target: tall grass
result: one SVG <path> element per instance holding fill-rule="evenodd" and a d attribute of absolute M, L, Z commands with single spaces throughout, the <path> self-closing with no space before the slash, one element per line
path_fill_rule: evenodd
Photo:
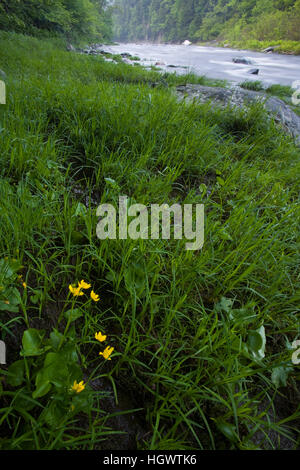
<path fill-rule="evenodd" d="M 19 314 L 1 311 L 2 337 L 9 346 L 9 362 L 18 359 L 22 332 L 30 326 L 50 332 L 65 302 L 69 284 L 75 280 L 88 279 L 102 299 L 76 321 L 76 344 L 84 353 L 79 360 L 87 378 L 106 377 L 113 383 L 116 396 L 126 389 L 135 409 L 141 409 L 145 435 L 136 443 L 139 449 L 249 449 L 280 446 L 268 437 L 272 430 L 296 446 L 299 414 L 297 383 L 299 371 L 291 362 L 291 344 L 299 335 L 299 181 L 299 149 L 268 117 L 259 104 L 244 110 L 221 110 L 208 104 L 179 104 L 170 86 L 151 87 L 161 79 L 159 74 L 128 66 L 104 63 L 101 59 L 66 53 L 55 43 L 0 33 L 0 66 L 7 74 L 7 105 L 0 108 L 0 175 L 0 257 L 16 258 L 27 283 Z M 101 202 L 117 203 L 120 194 L 140 203 L 205 203 L 205 244 L 201 252 L 186 252 L 183 241 L 149 240 L 98 240 L 96 236 L 96 208 Z M 6 371 L 2 368 L 4 375 L 0 420 L 4 426 L 0 446 L 12 449 L 106 448 L 117 429 L 109 430 L 102 409 L 105 393 L 86 415 L 73 415 L 60 422 L 58 433 L 46 423 L 38 409 L 47 409 L 47 396 L 35 402 L 32 412 L 14 405 L 18 391 L 5 383 Z M 102 366 L 92 343 L 94 332 L 106 331 L 116 352 L 108 366 Z M 287 393 L 290 397 L 285 416 L 277 415 L 276 400 Z M 265 354 L 260 355 L 252 340 L 266 338 Z M 168 85 L 175 84 L 184 79 L 165 76 Z M 274 406 L 276 411 L 271 420 L 268 410 Z M 63 321 L 58 328 L 63 332 L 65 325 Z"/>

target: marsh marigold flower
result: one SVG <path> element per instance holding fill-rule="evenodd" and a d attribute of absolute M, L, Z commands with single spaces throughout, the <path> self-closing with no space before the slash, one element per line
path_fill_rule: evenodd
<path fill-rule="evenodd" d="M 75 380 L 71 389 L 72 390 L 76 392 L 76 393 L 80 393 L 81 392 L 85 389 L 85 386 L 84 381 L 79 382 L 78 384 L 76 380 Z"/>
<path fill-rule="evenodd" d="M 23 282 L 22 284 L 25 290 L 27 287 L 27 286 L 26 282 Z"/>
<path fill-rule="evenodd" d="M 110 356 L 112 353 L 114 349 L 114 347 L 109 347 L 109 346 L 103 351 L 105 352 L 101 352 L 98 354 L 102 356 L 107 360 L 111 360 Z"/>
<path fill-rule="evenodd" d="M 74 296 L 80 296 L 84 295 L 83 292 L 82 292 L 80 287 L 75 287 L 71 285 L 69 285 L 69 289 L 70 291 L 73 295 Z"/>
<path fill-rule="evenodd" d="M 84 280 L 82 280 L 78 283 L 78 287 L 81 289 L 87 289 L 91 288 L 91 284 L 86 283 Z"/>
<path fill-rule="evenodd" d="M 105 341 L 107 337 L 106 335 L 102 335 L 102 333 L 100 332 L 96 333 L 95 334 L 95 339 L 99 341 L 99 342 L 103 342 Z"/>
<path fill-rule="evenodd" d="M 94 300 L 96 302 L 100 301 L 99 300 L 99 295 L 95 294 L 96 293 L 92 290 L 90 295 L 93 301 Z"/>

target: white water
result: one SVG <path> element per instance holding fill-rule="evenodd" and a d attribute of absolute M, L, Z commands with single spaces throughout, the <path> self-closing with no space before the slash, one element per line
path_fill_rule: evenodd
<path fill-rule="evenodd" d="M 142 64 L 148 66 L 153 65 L 157 62 L 161 62 L 165 64 L 159 66 L 161 69 L 182 74 L 189 72 L 193 72 L 198 75 L 204 75 L 210 78 L 221 79 L 225 79 L 234 82 L 241 82 L 245 80 L 259 80 L 268 85 L 272 84 L 291 85 L 295 81 L 300 79 L 300 56 L 285 55 L 273 53 L 269 54 L 243 50 L 237 50 L 225 48 L 206 47 L 191 45 L 192 46 L 157 44 L 134 44 L 130 43 L 106 47 L 105 50 L 117 54 L 127 52 L 140 58 Z M 251 65 L 236 64 L 231 61 L 235 57 L 246 57 L 252 61 Z M 250 75 L 248 71 L 254 68 L 259 68 L 259 75 Z M 188 68 L 169 68 L 168 65 L 174 65 Z"/>

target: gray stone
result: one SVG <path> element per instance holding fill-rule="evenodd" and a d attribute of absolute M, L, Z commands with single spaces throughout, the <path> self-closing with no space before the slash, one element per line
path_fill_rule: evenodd
<path fill-rule="evenodd" d="M 228 106 L 242 108 L 246 107 L 254 103 L 260 102 L 270 114 L 283 128 L 287 132 L 294 138 L 296 144 L 300 147 L 300 116 L 293 112 L 291 108 L 281 100 L 275 97 L 267 97 L 264 93 L 243 89 L 237 86 L 232 88 L 209 87 L 200 85 L 189 84 L 176 87 L 177 96 L 181 99 L 196 100 L 203 103 L 209 101 L 222 107 Z"/>
<path fill-rule="evenodd" d="M 244 57 L 237 57 L 232 59 L 233 62 L 239 64 L 251 65 L 252 64 L 251 60 L 248 59 Z"/>
<path fill-rule="evenodd" d="M 267 53 L 272 52 L 278 48 L 279 47 L 281 46 L 271 46 L 267 48 L 262 51 L 262 52 Z"/>
<path fill-rule="evenodd" d="M 258 75 L 259 73 L 259 69 L 252 69 L 248 71 L 249 74 Z"/>
<path fill-rule="evenodd" d="M 74 52 L 76 51 L 75 47 L 71 44 L 68 44 L 66 47 L 67 51 Z"/>

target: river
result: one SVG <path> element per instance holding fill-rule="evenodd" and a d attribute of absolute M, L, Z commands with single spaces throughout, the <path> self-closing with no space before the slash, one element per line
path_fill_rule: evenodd
<path fill-rule="evenodd" d="M 188 46 L 180 45 L 156 44 L 138 44 L 130 43 L 104 47 L 106 51 L 116 54 L 127 52 L 134 56 L 138 56 L 141 60 L 141 64 L 148 66 L 155 65 L 157 62 L 165 64 L 158 67 L 164 70 L 184 74 L 188 72 L 192 72 L 198 75 L 204 75 L 209 78 L 218 79 L 224 79 L 236 83 L 248 80 L 259 80 L 268 85 L 274 84 L 289 85 L 291 86 L 296 80 L 300 80 L 300 56 L 286 55 L 274 53 L 262 53 L 245 50 L 238 50 L 227 48 L 207 47 L 192 45 Z M 251 65 L 237 64 L 231 60 L 236 57 L 245 57 L 251 61 Z M 254 68 L 259 68 L 259 75 L 253 75 L 248 72 Z M 178 68 L 171 68 L 170 65 Z"/>

